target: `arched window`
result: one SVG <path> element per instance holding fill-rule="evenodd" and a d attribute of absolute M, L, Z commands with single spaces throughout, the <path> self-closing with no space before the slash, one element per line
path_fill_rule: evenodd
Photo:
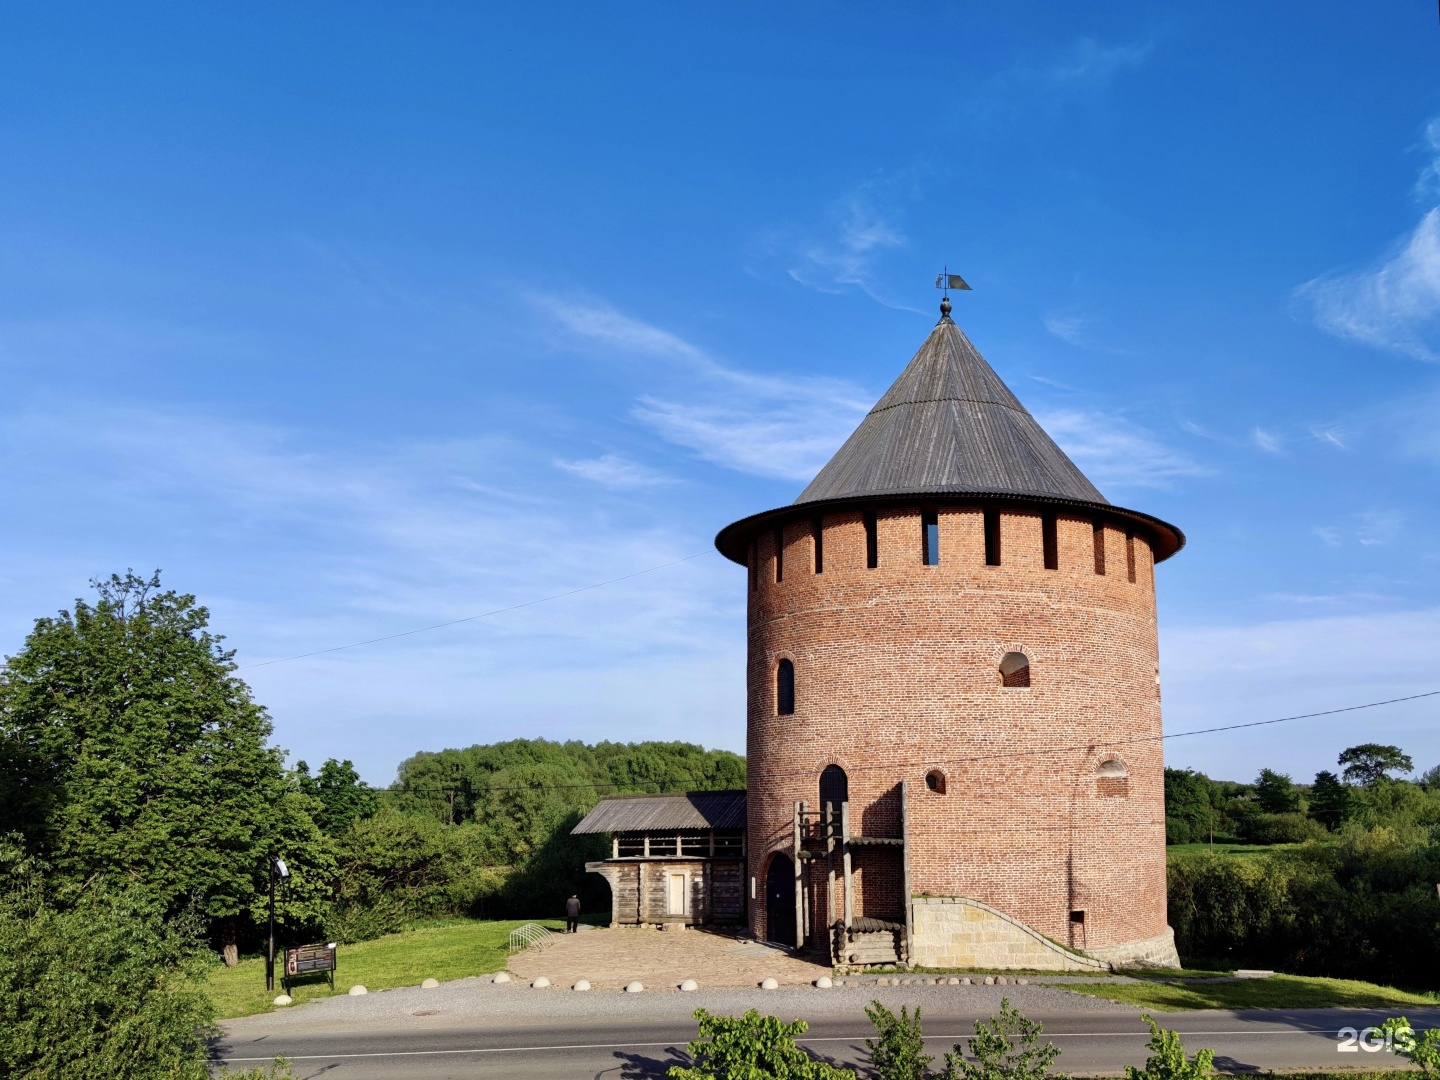
<path fill-rule="evenodd" d="M 822 771 L 819 782 L 819 794 L 822 816 L 827 808 L 833 812 L 833 820 L 838 822 L 841 804 L 848 801 L 848 778 L 844 770 L 838 766 L 831 764 Z"/>
<path fill-rule="evenodd" d="M 1102 761 L 1095 769 L 1097 792 L 1100 797 L 1121 798 L 1128 797 L 1129 792 L 1128 777 L 1128 770 L 1123 761 L 1115 756 Z"/>
<path fill-rule="evenodd" d="M 781 659 L 778 664 L 776 678 L 776 712 L 781 715 L 792 715 L 795 710 L 795 676 L 793 663 L 788 659 Z"/>
<path fill-rule="evenodd" d="M 999 669 L 1003 687 L 1018 688 L 1031 686 L 1029 659 L 1025 654 L 1017 652 L 1008 652 L 1003 656 L 999 665 Z"/>
<path fill-rule="evenodd" d="M 946 794 L 946 776 L 940 769 L 933 769 L 926 774 L 926 786 L 929 791 L 942 795 Z"/>

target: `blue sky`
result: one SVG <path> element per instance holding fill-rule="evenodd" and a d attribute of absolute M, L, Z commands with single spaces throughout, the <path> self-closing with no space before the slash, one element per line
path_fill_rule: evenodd
<path fill-rule="evenodd" d="M 411 752 L 509 738 L 682 738 L 743 751 L 743 572 L 714 554 L 710 538 L 729 520 L 790 501 L 900 370 L 934 324 L 939 266 L 966 274 L 976 291 L 956 297 L 956 318 L 993 365 L 1110 499 L 1177 522 L 1191 545 L 1159 572 L 1166 722 L 1172 732 L 1440 690 L 1440 29 L 1433 4 L 1260 4 L 752 5 L 9 5 L 0 19 L 0 653 L 17 649 L 32 620 L 87 592 L 87 579 L 134 565 L 202 597 L 295 757 L 349 757 L 378 784 Z M 1397 742 L 1424 768 L 1440 762 L 1439 700 L 1170 744 L 1169 762 L 1243 780 L 1267 763 L 1307 778 L 1353 741 Z M 686 561 L 592 591 L 431 633 L 283 664 L 266 661 L 517 604 L 678 560 Z"/>

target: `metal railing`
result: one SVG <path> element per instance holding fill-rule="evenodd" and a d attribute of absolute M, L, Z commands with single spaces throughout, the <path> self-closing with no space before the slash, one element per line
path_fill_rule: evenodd
<path fill-rule="evenodd" d="M 551 932 L 544 927 L 534 923 L 528 923 L 511 931 L 509 938 L 509 952 L 514 953 L 533 947 L 542 950 L 550 945 L 553 937 Z"/>

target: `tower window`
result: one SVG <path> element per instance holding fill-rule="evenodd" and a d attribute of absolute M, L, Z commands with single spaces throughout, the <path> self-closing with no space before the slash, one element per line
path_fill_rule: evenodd
<path fill-rule="evenodd" d="M 938 512 L 931 511 L 922 514 L 922 556 L 924 565 L 930 566 L 939 565 L 939 543 Z"/>
<path fill-rule="evenodd" d="M 832 811 L 837 830 L 841 804 L 848 802 L 848 778 L 844 770 L 838 766 L 833 764 L 825 767 L 820 776 L 819 783 L 819 795 L 822 814 L 828 809 Z"/>
<path fill-rule="evenodd" d="M 1129 792 L 1128 770 L 1123 762 L 1117 758 L 1109 758 L 1099 764 L 1095 770 L 1097 789 L 1097 793 L 1100 797 L 1117 798 L 1128 798 Z"/>
<path fill-rule="evenodd" d="M 823 520 L 819 518 L 814 518 L 811 523 L 812 531 L 814 558 L 814 573 L 819 574 L 823 572 L 824 562 L 824 541 Z"/>
<path fill-rule="evenodd" d="M 927 789 L 932 792 L 942 795 L 946 793 L 946 778 L 944 773 L 940 769 L 935 769 L 928 772 L 925 779 Z"/>
<path fill-rule="evenodd" d="M 1029 660 L 1025 654 L 1017 652 L 1008 652 L 1003 656 L 999 665 L 1002 686 L 1012 688 L 1025 688 L 1031 685 Z"/>
<path fill-rule="evenodd" d="M 777 528 L 774 533 L 775 563 L 775 579 L 777 583 L 783 581 L 784 557 L 784 541 L 783 528 Z"/>
<path fill-rule="evenodd" d="M 1042 533 L 1043 563 L 1045 570 L 1058 570 L 1058 532 L 1056 515 L 1052 513 L 1047 513 L 1042 516 Z"/>
<path fill-rule="evenodd" d="M 864 516 L 864 525 L 866 537 L 866 567 L 872 569 L 878 567 L 878 525 L 876 515 L 872 512 L 867 512 Z"/>
<path fill-rule="evenodd" d="M 776 678 L 776 713 L 782 715 L 792 715 L 795 711 L 795 675 L 793 663 L 788 659 L 781 659 L 778 664 Z"/>
<path fill-rule="evenodd" d="M 1001 565 L 1001 549 L 1000 516 L 999 511 L 984 511 L 984 526 L 985 564 L 991 566 Z"/>
<path fill-rule="evenodd" d="M 1127 578 L 1130 583 L 1135 583 L 1136 579 L 1136 567 L 1135 544 L 1134 534 L 1132 530 L 1127 530 L 1126 537 Z"/>
<path fill-rule="evenodd" d="M 755 591 L 758 583 L 758 553 L 756 541 L 752 540 L 749 546 L 748 571 L 749 571 L 749 583 L 751 591 Z"/>
<path fill-rule="evenodd" d="M 1094 570 L 1097 575 L 1106 575 L 1105 531 L 1104 521 L 1096 520 L 1093 525 Z"/>

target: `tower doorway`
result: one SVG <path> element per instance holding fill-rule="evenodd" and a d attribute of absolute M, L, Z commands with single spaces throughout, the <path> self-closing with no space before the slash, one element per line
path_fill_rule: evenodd
<path fill-rule="evenodd" d="M 777 852 L 771 859 L 766 877 L 766 936 L 768 941 L 794 948 L 796 942 L 794 865 L 790 857 Z"/>

